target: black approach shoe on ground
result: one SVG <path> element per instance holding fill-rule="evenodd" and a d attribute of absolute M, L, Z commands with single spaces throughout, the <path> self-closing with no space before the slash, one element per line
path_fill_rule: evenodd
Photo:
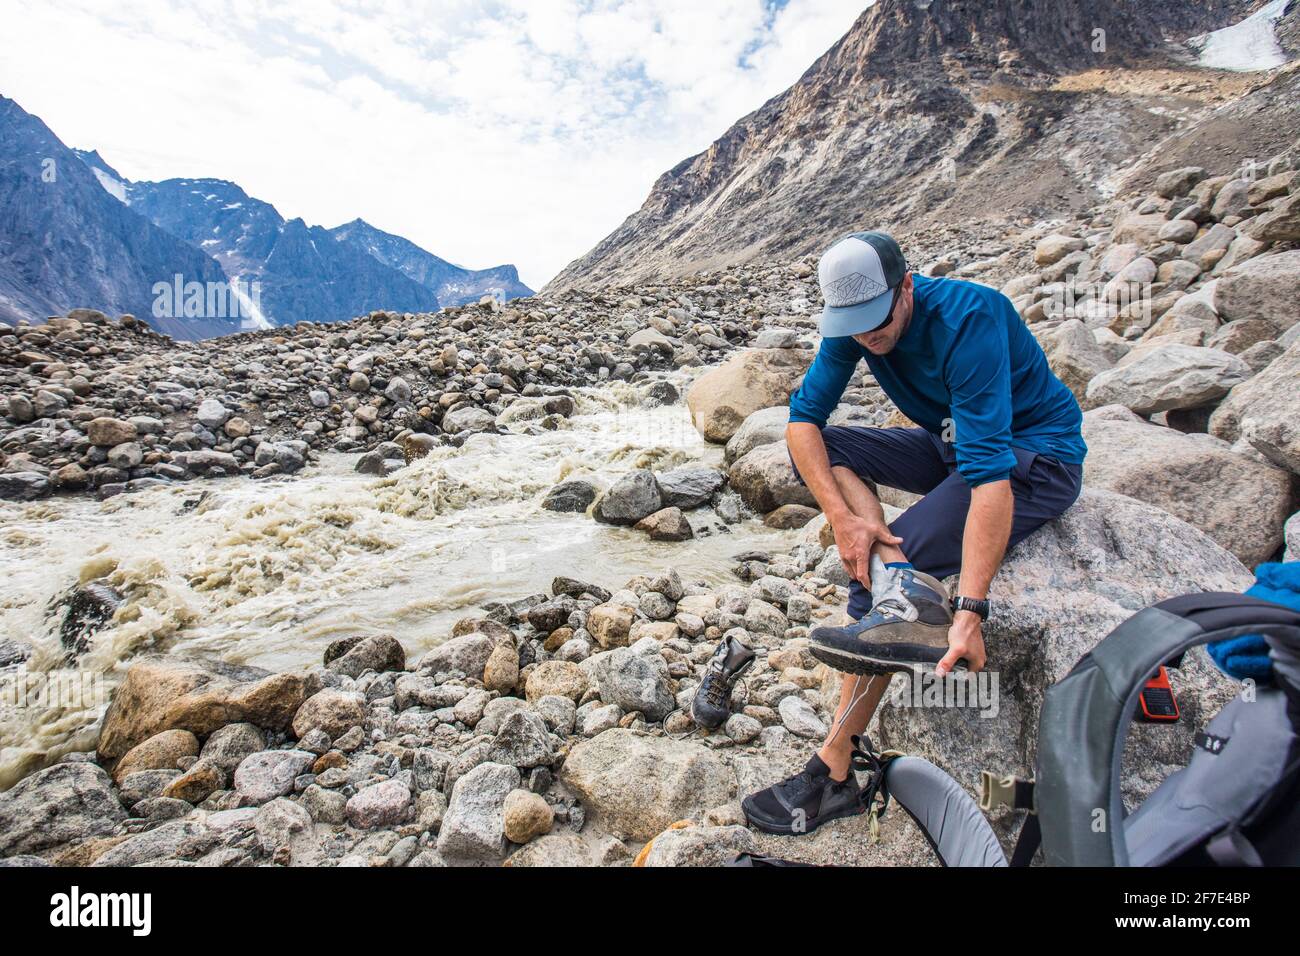
<path fill-rule="evenodd" d="M 751 826 L 763 832 L 784 835 L 803 835 L 830 821 L 862 813 L 865 809 L 860 798 L 860 790 L 852 773 L 844 782 L 836 782 L 830 776 L 829 767 L 815 754 L 802 771 L 766 789 L 745 797 L 741 804 L 744 815 Z"/>
<path fill-rule="evenodd" d="M 954 621 L 948 595 L 942 584 L 930 575 L 908 568 L 887 568 L 877 555 L 871 561 L 873 608 L 858 621 L 843 627 L 819 627 L 810 632 L 810 651 L 814 657 L 843 673 L 875 675 L 899 671 L 932 672 L 948 651 L 948 631 Z M 954 669 L 965 669 L 966 663 L 963 658 Z"/>
<path fill-rule="evenodd" d="M 735 638 L 724 638 L 719 644 L 705 669 L 705 674 L 692 703 L 691 717 L 698 726 L 712 730 L 722 725 L 731 714 L 730 699 L 736 681 L 752 664 L 755 658 L 755 652 Z"/>

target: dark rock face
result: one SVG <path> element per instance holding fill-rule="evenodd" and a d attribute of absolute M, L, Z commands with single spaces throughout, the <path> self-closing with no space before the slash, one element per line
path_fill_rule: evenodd
<path fill-rule="evenodd" d="M 531 296 L 534 292 L 520 281 L 515 265 L 504 265 L 482 270 L 469 270 L 454 265 L 428 252 L 406 239 L 380 230 L 360 218 L 328 231 L 340 242 L 356 246 L 381 263 L 400 272 L 418 284 L 432 291 L 442 306 L 454 306 L 477 302 L 486 294 L 502 300 Z"/>
<path fill-rule="evenodd" d="M 12 324 L 23 318 L 37 320 L 84 306 L 119 314 L 132 314 L 178 339 L 195 339 L 238 331 L 238 320 L 214 318 L 153 318 L 154 285 L 182 274 L 186 282 L 225 282 L 222 267 L 201 251 L 160 228 L 110 194 L 97 178 L 97 172 L 63 144 L 42 122 L 9 99 L 0 97 L 0 320 Z"/>
<path fill-rule="evenodd" d="M 1172 98 L 1158 83 L 1117 97 L 1103 87 L 1065 91 L 1053 86 L 1060 76 L 1088 70 L 1108 71 L 1150 61 L 1174 65 L 1164 53 L 1164 34 L 1177 38 L 1228 25 L 1250 12 L 1248 3 L 1104 0 L 1083 5 L 1065 0 L 987 0 L 980 2 L 880 0 L 790 88 L 741 120 L 704 151 L 661 175 L 642 207 L 586 255 L 572 262 L 543 291 L 685 273 L 740 262 L 792 258 L 817 253 L 836 236 L 855 229 L 888 228 L 901 238 L 919 237 L 905 247 L 914 258 L 920 243 L 931 256 L 943 248 L 942 231 L 952 221 L 1003 223 L 1016 217 L 1081 212 L 1104 198 L 1101 182 L 1116 170 L 1114 159 L 1139 155 L 1178 127 L 1157 114 Z M 1290 144 L 1286 126 L 1261 115 L 1251 126 L 1272 140 L 1232 149 L 1220 159 L 1226 172 L 1247 156 L 1266 155 Z M 1076 155 L 1083 138 L 1092 144 L 1086 157 Z M 1213 109 L 1195 115 L 1212 119 Z"/>

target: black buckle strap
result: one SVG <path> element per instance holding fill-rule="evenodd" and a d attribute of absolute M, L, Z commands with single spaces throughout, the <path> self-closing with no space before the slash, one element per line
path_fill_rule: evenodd
<path fill-rule="evenodd" d="M 852 749 L 850 759 L 851 771 L 866 775 L 867 781 L 859 793 L 860 804 L 878 820 L 884 816 L 890 801 L 885 775 L 890 763 L 901 754 L 894 752 L 880 752 L 875 749 L 869 737 L 865 734 L 851 736 Z"/>

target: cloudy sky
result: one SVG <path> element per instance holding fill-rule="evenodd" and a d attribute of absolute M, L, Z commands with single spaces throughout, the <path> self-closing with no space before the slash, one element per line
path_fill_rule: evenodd
<path fill-rule="evenodd" d="M 0 0 L 0 91 L 43 119 L 68 146 L 96 149 L 127 178 L 213 177 L 232 180 L 288 216 L 329 227 L 359 217 L 472 269 L 514 261 L 526 283 L 538 287 L 639 208 L 657 175 L 705 147 L 739 118 L 788 86 L 849 28 L 867 0 L 347 0 L 146 2 L 87 0 Z"/>

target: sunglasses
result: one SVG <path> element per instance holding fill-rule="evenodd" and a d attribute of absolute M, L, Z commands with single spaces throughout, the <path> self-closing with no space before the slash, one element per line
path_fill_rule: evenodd
<path fill-rule="evenodd" d="M 902 287 L 901 281 L 895 288 L 892 296 L 889 310 L 885 321 L 880 325 L 866 334 L 873 334 L 886 328 L 894 321 L 894 312 Z"/>

